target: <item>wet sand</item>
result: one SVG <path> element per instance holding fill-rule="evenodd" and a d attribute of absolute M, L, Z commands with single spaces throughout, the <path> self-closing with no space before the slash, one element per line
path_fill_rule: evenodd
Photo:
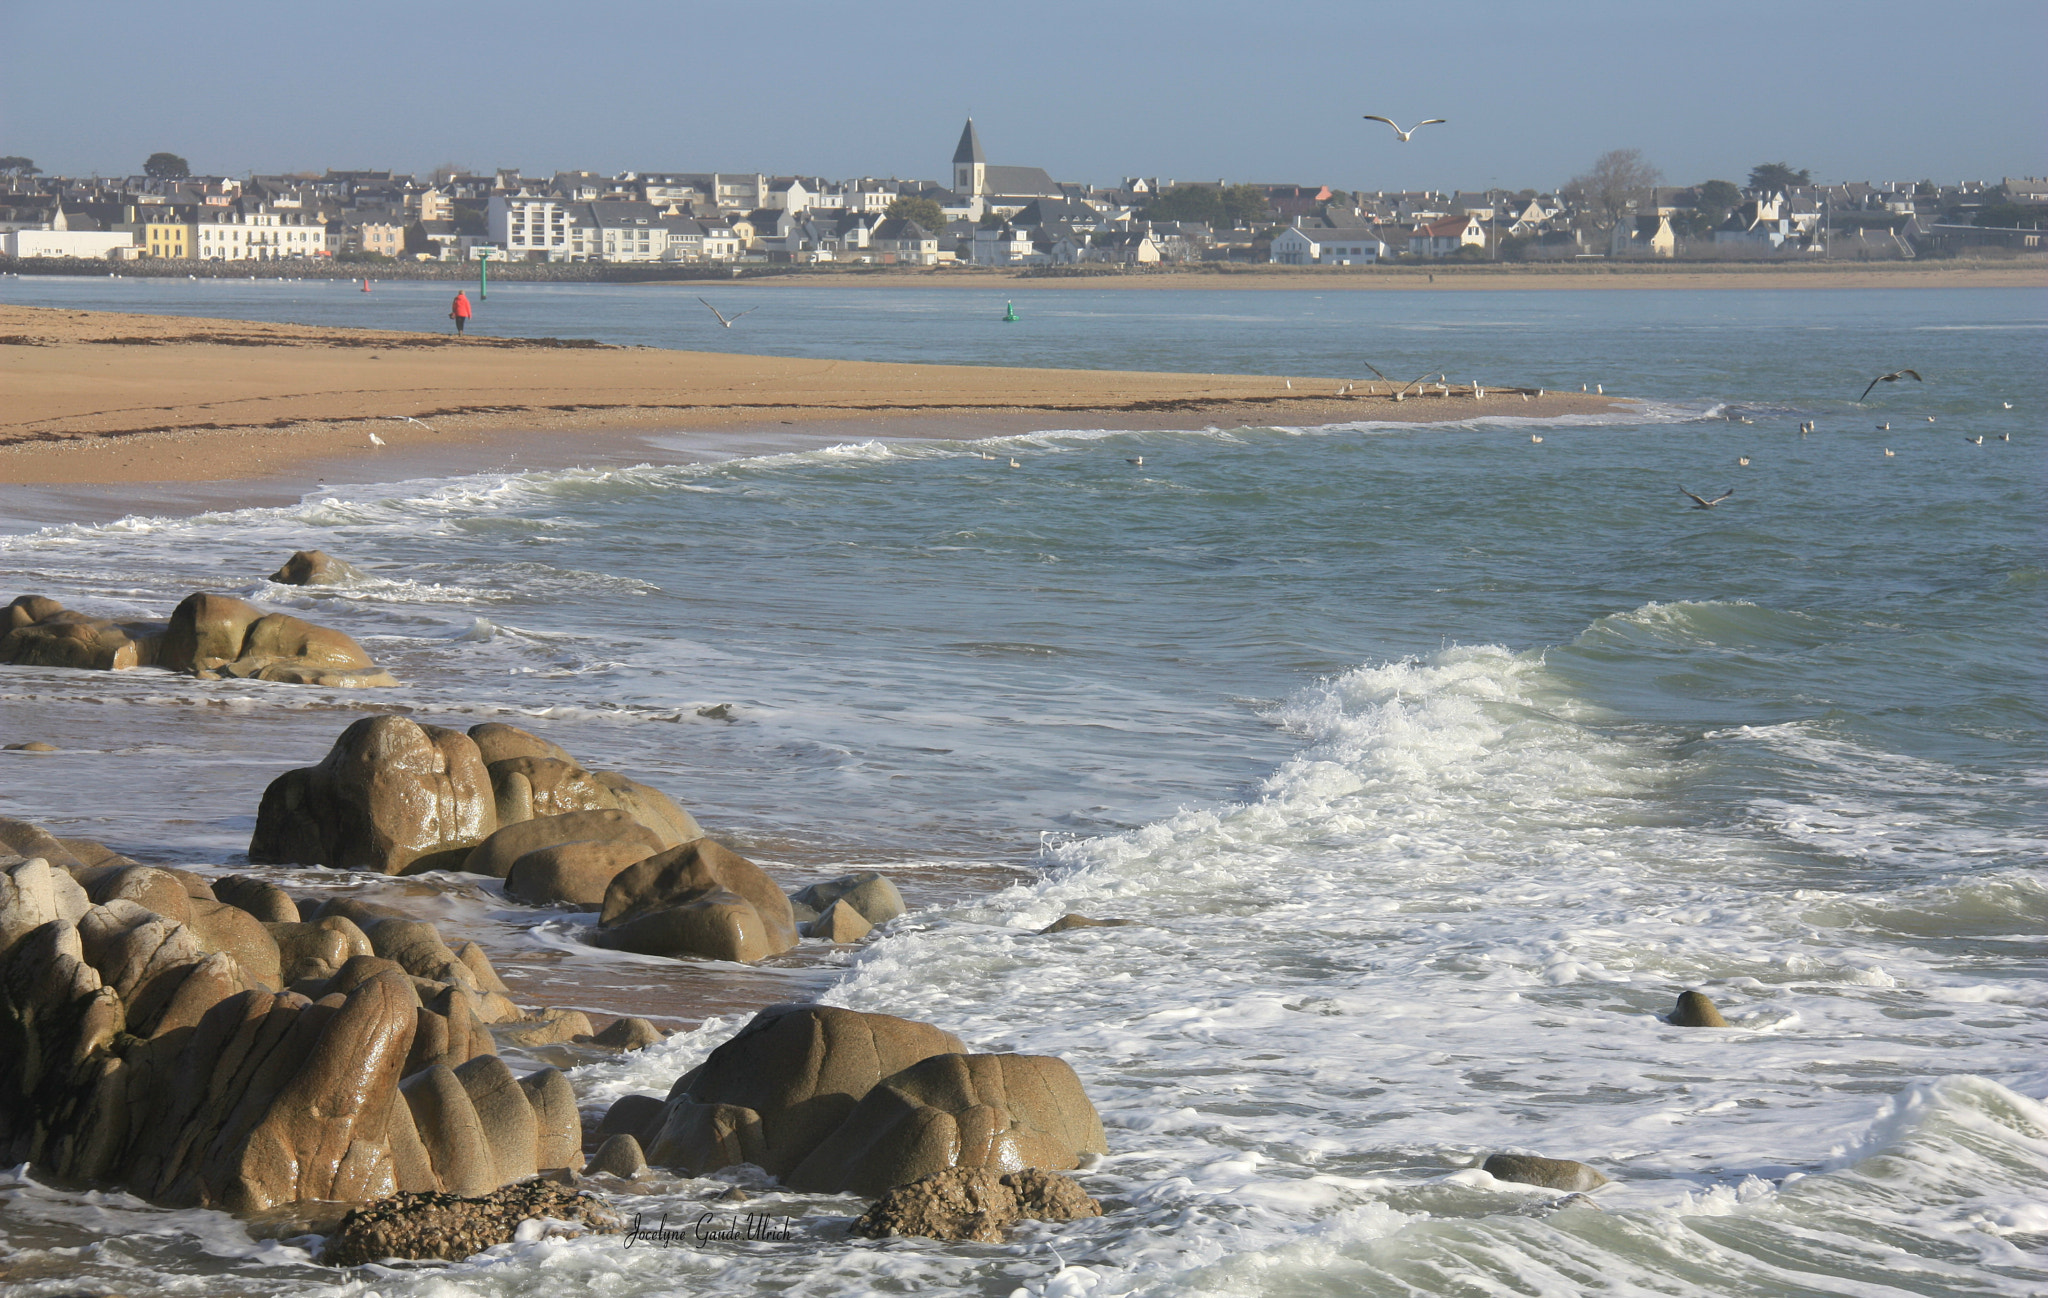
<path fill-rule="evenodd" d="M 1188 428 L 1251 424 L 1306 425 L 1367 418 L 1434 421 L 1478 412 L 1552 416 L 1610 409 L 1609 398 L 1553 393 L 1525 401 L 1511 389 L 1513 375 L 1480 376 L 1505 385 L 1477 403 L 1468 392 L 1392 400 L 1395 385 L 1364 375 L 1278 377 L 951 366 L 797 359 L 610 346 L 548 339 L 503 339 L 0 306 L 0 380 L 10 397 L 0 416 L 0 486 L 244 483 L 237 492 L 185 489 L 210 503 L 259 504 L 265 478 L 271 495 L 328 480 L 363 481 L 498 469 L 712 458 L 886 436 L 980 436 L 1058 428 Z M 17 517 L 17 505 L 43 513 L 64 496 L 0 496 L 0 517 Z"/>

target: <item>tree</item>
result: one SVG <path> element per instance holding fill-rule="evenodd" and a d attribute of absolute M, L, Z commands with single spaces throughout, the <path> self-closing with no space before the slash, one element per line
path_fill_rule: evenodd
<path fill-rule="evenodd" d="M 1256 186 L 1247 184 L 1224 186 L 1204 184 L 1184 184 L 1154 199 L 1139 215 L 1144 220 L 1204 223 L 1216 228 L 1231 228 L 1255 224 L 1269 215 L 1270 210 L 1264 192 Z"/>
<path fill-rule="evenodd" d="M 1780 162 L 1756 165 L 1749 173 L 1747 188 L 1751 190 L 1782 190 L 1811 183 L 1810 171 L 1805 169 L 1794 171 L 1786 162 Z"/>
<path fill-rule="evenodd" d="M 18 156 L 0 156 L 0 171 L 23 177 L 41 174 L 39 170 L 30 158 Z"/>
<path fill-rule="evenodd" d="M 1661 179 L 1661 171 L 1647 160 L 1639 149 L 1618 149 L 1602 154 L 1588 172 L 1572 179 L 1565 188 L 1577 197 L 1581 206 L 1604 228 L 1611 228 L 1627 214 L 1632 204 L 1648 196 Z"/>
<path fill-rule="evenodd" d="M 905 195 L 893 200 L 884 213 L 889 219 L 906 219 L 914 222 L 929 232 L 938 233 L 944 229 L 946 221 L 943 209 L 939 203 L 931 199 Z"/>
<path fill-rule="evenodd" d="M 2044 218 L 2048 216 L 2048 208 L 2005 201 L 1985 204 L 1975 212 L 1971 223 L 1980 228 L 2041 228 Z"/>
<path fill-rule="evenodd" d="M 153 153 L 144 163 L 143 170 L 147 176 L 158 179 L 182 179 L 191 176 L 189 165 L 183 157 L 167 152 Z"/>

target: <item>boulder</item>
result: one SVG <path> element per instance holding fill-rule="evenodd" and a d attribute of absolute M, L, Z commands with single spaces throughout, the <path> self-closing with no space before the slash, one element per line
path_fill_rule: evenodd
<path fill-rule="evenodd" d="M 145 623 L 124 624 L 68 611 L 54 601 L 38 596 L 23 596 L 10 603 L 0 624 L 0 662 L 22 665 L 101 670 L 115 670 L 150 665 L 156 661 L 163 627 Z"/>
<path fill-rule="evenodd" d="M 1485 1160 L 1481 1169 L 1498 1180 L 1572 1192 L 1591 1191 L 1609 1183 L 1608 1178 L 1593 1168 L 1580 1162 L 1529 1155 L 1493 1154 Z"/>
<path fill-rule="evenodd" d="M 510 990 L 497 973 L 482 948 L 472 940 L 455 949 L 457 958 L 471 972 L 479 989 L 487 995 L 510 996 Z"/>
<path fill-rule="evenodd" d="M 1667 1021 L 1676 1027 L 1728 1027 L 1729 1025 L 1712 1000 L 1696 990 L 1686 990 L 1678 996 L 1676 1004 Z"/>
<path fill-rule="evenodd" d="M 504 723 L 490 722 L 471 727 L 467 733 L 477 745 L 486 765 L 503 760 L 520 757 L 550 758 L 574 765 L 576 760 L 564 749 L 521 728 Z"/>
<path fill-rule="evenodd" d="M 843 897 L 833 902 L 824 913 L 804 926 L 802 931 L 807 936 L 835 943 L 846 944 L 858 942 L 872 931 L 873 925 Z"/>
<path fill-rule="evenodd" d="M 329 980 L 353 957 L 374 955 L 374 949 L 370 941 L 357 925 L 338 914 L 312 921 L 297 923 L 269 923 L 264 925 L 278 948 L 283 986 L 290 986 L 308 979 Z"/>
<path fill-rule="evenodd" d="M 75 858 L 59 839 L 31 822 L 0 816 L 0 853 L 10 853 L 25 858 L 40 858 L 57 868 L 69 871 L 83 869 L 85 863 Z"/>
<path fill-rule="evenodd" d="M 505 824 L 580 811 L 617 809 L 655 832 L 662 848 L 674 847 L 702 835 L 694 819 L 664 794 L 612 772 L 589 772 L 571 759 L 515 755 L 489 764 L 499 820 Z"/>
<path fill-rule="evenodd" d="M 567 905 L 593 909 L 601 905 L 609 882 L 627 867 L 655 854 L 660 849 L 635 841 L 596 842 L 584 841 L 555 844 L 529 852 L 517 859 L 506 875 L 506 895 L 528 904 L 548 906 Z M 651 838 L 652 834 L 635 824 L 634 828 Z"/>
<path fill-rule="evenodd" d="M 590 1175 L 605 1174 L 628 1180 L 637 1180 L 647 1175 L 649 1168 L 637 1139 L 631 1134 L 621 1133 L 610 1136 L 601 1143 L 589 1160 L 585 1170 Z"/>
<path fill-rule="evenodd" d="M 8 626 L 0 631 L 0 662 L 106 670 L 156 665 L 210 679 L 228 676 L 345 687 L 395 684 L 348 635 L 283 614 L 266 615 L 243 600 L 198 592 L 180 603 L 167 623 L 117 623 L 71 612 L 42 597 L 22 597 L 9 606 Z"/>
<path fill-rule="evenodd" d="M 436 1064 L 406 1077 L 401 1087 L 414 1127 L 427 1155 L 439 1187 L 457 1195 L 484 1195 L 502 1184 L 496 1179 L 495 1154 L 468 1092 L 452 1068 Z"/>
<path fill-rule="evenodd" d="M 842 900 L 874 927 L 907 913 L 904 902 L 894 884 L 878 872 L 869 871 L 844 876 L 808 886 L 792 896 L 793 902 L 806 906 L 822 916 Z"/>
<path fill-rule="evenodd" d="M 1021 1219 L 1061 1221 L 1102 1215 L 1100 1206 L 1074 1179 L 1035 1168 L 1006 1172 L 988 1168 L 954 1168 L 894 1188 L 880 1198 L 850 1229 L 854 1235 L 878 1238 L 900 1235 L 991 1243 L 1003 1243 L 1007 1227 Z"/>
<path fill-rule="evenodd" d="M 629 1094 L 613 1102 L 598 1125 L 597 1134 L 603 1136 L 623 1133 L 636 1134 L 659 1130 L 665 1102 L 661 1097 L 641 1094 Z"/>
<path fill-rule="evenodd" d="M 15 858 L 12 864 L 0 866 L 0 957 L 31 931 L 46 923 L 57 922 L 73 926 L 93 904 L 84 889 L 66 872 L 40 857 L 25 859 Z"/>
<path fill-rule="evenodd" d="M 874 1195 L 950 1168 L 985 1168 L 1000 1172 L 1029 1167 L 1058 1170 L 1078 1167 L 1084 1154 L 1107 1152 L 1102 1123 L 1070 1066 L 1055 1057 L 1008 1054 L 944 1054 L 923 1060 L 878 1083 L 824 1141 L 783 1179 L 793 1189 Z"/>
<path fill-rule="evenodd" d="M 349 725 L 319 765 L 286 772 L 265 789 L 249 851 L 252 863 L 313 864 L 391 874 L 439 868 L 458 868 L 468 852 L 498 828 L 489 779 L 474 742 L 460 732 L 421 725 L 401 716 L 376 716 Z"/>
<path fill-rule="evenodd" d="M 348 1267 L 388 1259 L 427 1259 L 460 1260 L 496 1245 L 511 1242 L 523 1223 L 539 1219 L 574 1222 L 592 1233 L 617 1233 L 625 1227 L 597 1198 L 549 1181 L 532 1181 L 470 1199 L 446 1193 L 401 1193 L 351 1211 L 327 1239 L 320 1260 L 329 1266 Z"/>
<path fill-rule="evenodd" d="M 1050 935 L 1081 928 L 1128 926 L 1137 922 L 1126 919 L 1097 919 L 1076 913 L 1069 913 L 1038 931 L 1039 935 Z"/>
<path fill-rule="evenodd" d="M 511 1044 L 527 1048 L 564 1043 L 593 1036 L 593 1028 L 587 1016 L 574 1009 L 546 1009 L 538 1020 L 500 1028 L 503 1039 Z"/>
<path fill-rule="evenodd" d="M 528 1094 L 504 1062 L 492 1053 L 471 1059 L 452 1071 L 468 1096 L 490 1150 L 494 1172 L 493 1187 L 530 1177 L 539 1170 L 535 1162 L 540 1136 L 539 1126 Z"/>
<path fill-rule="evenodd" d="M 138 864 L 134 860 L 117 852 L 96 840 L 69 837 L 57 839 L 65 849 L 89 871 L 122 867 Z"/>
<path fill-rule="evenodd" d="M 361 578 L 364 574 L 354 566 L 318 550 L 306 551 L 293 552 L 277 572 L 271 574 L 268 580 L 278 584 L 302 586 L 347 583 Z"/>
<path fill-rule="evenodd" d="M 763 1010 L 737 1034 L 714 1050 L 704 1063 L 678 1081 L 660 1111 L 635 1131 L 652 1162 L 701 1175 L 738 1161 L 754 1162 L 778 1178 L 787 1175 L 851 1114 L 864 1096 L 885 1078 L 931 1056 L 965 1051 L 958 1039 L 934 1026 L 891 1016 L 816 1005 L 782 1005 Z M 734 1157 L 748 1128 L 756 1130 L 745 1142 L 758 1144 L 756 1157 Z"/>
<path fill-rule="evenodd" d="M 666 847 L 657 834 L 614 807 L 529 819 L 503 825 L 469 853 L 462 864 L 464 871 L 507 879 L 513 864 L 520 858 L 549 847 L 573 843 L 619 844 L 641 853 L 626 864 L 658 854 Z M 602 887 L 596 900 L 602 901 Z"/>
<path fill-rule="evenodd" d="M 217 901 L 193 898 L 188 900 L 190 910 L 187 925 L 197 936 L 203 951 L 230 954 L 255 983 L 279 990 L 285 986 L 280 949 L 264 923 L 246 911 Z"/>
<path fill-rule="evenodd" d="M 640 1049 L 648 1045 L 656 1044 L 665 1039 L 664 1034 L 646 1019 L 635 1017 L 621 1017 L 591 1037 L 591 1044 L 627 1051 Z"/>
<path fill-rule="evenodd" d="M 543 1068 L 518 1080 L 534 1115 L 537 1131 L 534 1162 L 543 1173 L 561 1170 L 575 1171 L 583 1166 L 581 1122 L 573 1089 L 565 1076 L 555 1068 Z"/>
<path fill-rule="evenodd" d="M 0 750 L 11 751 L 17 751 L 34 754 L 52 753 L 60 751 L 58 747 L 45 741 L 28 741 L 0 745 Z"/>
<path fill-rule="evenodd" d="M 794 947 L 798 936 L 788 900 L 761 869 L 711 840 L 702 838 L 634 864 L 615 877 L 605 891 L 596 941 L 603 946 L 642 953 L 751 961 Z"/>
<path fill-rule="evenodd" d="M 238 907 L 265 923 L 298 923 L 301 918 L 296 903 L 283 888 L 272 882 L 246 875 L 230 875 L 219 877 L 211 881 L 212 894 L 220 901 Z"/>

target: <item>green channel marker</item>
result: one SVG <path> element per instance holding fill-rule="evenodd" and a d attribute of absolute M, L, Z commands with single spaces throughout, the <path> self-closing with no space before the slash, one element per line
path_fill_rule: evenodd
<path fill-rule="evenodd" d="M 1013 302 L 1006 301 L 1006 313 L 1003 319 L 1006 322 L 1016 322 L 1020 319 L 1015 312 Z"/>

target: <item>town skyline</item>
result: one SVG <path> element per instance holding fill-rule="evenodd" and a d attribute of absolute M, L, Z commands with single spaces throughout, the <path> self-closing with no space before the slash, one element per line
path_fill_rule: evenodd
<path fill-rule="evenodd" d="M 2001 0 L 1961 0 L 1937 23 L 1893 0 L 1858 6 L 1854 22 L 1736 0 L 1707 19 L 1594 0 L 1561 17 L 1483 3 L 1458 21 L 1371 6 L 1291 5 L 1247 23 L 1241 10 L 1196 0 L 1169 26 L 1052 1 L 1015 29 L 927 4 L 891 5 L 887 21 L 822 10 L 771 34 L 745 15 L 697 6 L 615 6 L 629 41 L 597 24 L 537 34 L 516 0 L 483 25 L 457 13 L 414 13 L 374 0 L 343 23 L 225 0 L 220 23 L 146 32 L 87 5 L 15 15 L 0 82 L 0 150 L 65 175 L 125 175 L 154 150 L 180 151 L 199 173 L 239 176 L 293 172 L 315 157 L 333 166 L 424 173 L 448 162 L 476 172 L 767 167 L 788 174 L 917 178 L 962 116 L 982 121 L 992 151 L 1094 185 L 1137 174 L 1274 183 L 1311 175 L 1352 189 L 1555 188 L 1610 148 L 1639 148 L 1674 184 L 1739 176 L 1760 157 L 1786 158 L 1823 179 L 1965 179 L 2048 170 L 2048 95 L 2029 63 L 2048 35 L 2048 9 Z M 1404 145 L 1363 114 L 1451 120 Z M 1984 113 L 1957 86 L 1992 87 L 1998 111 Z"/>

